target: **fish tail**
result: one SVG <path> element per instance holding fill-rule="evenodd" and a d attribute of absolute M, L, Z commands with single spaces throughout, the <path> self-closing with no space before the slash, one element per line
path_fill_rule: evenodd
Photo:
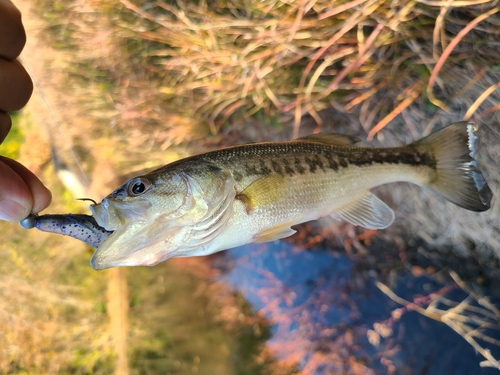
<path fill-rule="evenodd" d="M 476 135 L 477 125 L 465 121 L 452 124 L 416 142 L 412 145 L 421 151 L 429 153 L 433 156 L 434 164 L 434 172 L 429 175 L 429 180 L 425 183 L 431 190 L 454 204 L 469 210 L 479 212 L 488 210 L 492 197 L 492 192 L 487 184 L 474 159 L 476 150 Z"/>

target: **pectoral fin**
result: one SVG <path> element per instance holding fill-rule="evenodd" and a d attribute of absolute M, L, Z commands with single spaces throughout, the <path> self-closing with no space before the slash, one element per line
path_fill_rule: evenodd
<path fill-rule="evenodd" d="M 367 192 L 362 198 L 344 207 L 333 214 L 331 216 L 340 220 L 344 220 L 356 225 L 364 227 L 368 229 L 383 229 L 391 225 L 395 217 L 393 210 L 371 192 Z"/>
<path fill-rule="evenodd" d="M 241 193 L 237 194 L 236 198 L 243 202 L 245 204 L 247 212 L 248 213 L 259 207 L 276 202 L 283 197 L 286 188 L 283 175 L 271 174 L 257 179 L 244 189 Z"/>
<path fill-rule="evenodd" d="M 292 235 L 297 232 L 289 227 L 296 223 L 288 222 L 290 223 L 285 223 L 268 229 L 257 234 L 254 239 L 254 242 L 267 242 L 276 240 L 287 237 Z"/>

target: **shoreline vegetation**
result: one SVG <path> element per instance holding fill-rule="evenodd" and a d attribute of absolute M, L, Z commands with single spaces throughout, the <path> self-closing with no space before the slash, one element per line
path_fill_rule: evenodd
<path fill-rule="evenodd" d="M 21 130 L 7 147 L 48 183 L 56 198 L 51 210 L 81 212 L 85 206 L 74 201 L 76 188 L 60 183 L 61 170 L 72 172 L 79 189 L 98 201 L 127 178 L 190 154 L 224 146 L 264 140 L 283 140 L 317 131 L 349 133 L 376 145 L 404 145 L 446 124 L 468 118 L 481 124 L 479 163 L 492 190 L 498 193 L 500 144 L 499 116 L 500 90 L 499 6 L 495 1 L 472 0 L 442 1 L 320 0 L 314 1 L 236 0 L 166 1 L 132 0 L 109 1 L 61 0 L 20 2 L 33 44 L 23 55 L 45 99 L 35 92 L 29 107 L 18 116 Z M 91 250 L 66 238 L 25 231 L 10 224 L 0 223 L 0 227 L 10 240 L 1 244 L 0 374 L 49 373 L 116 374 L 300 374 L 297 364 L 278 359 L 265 343 L 272 330 L 268 321 L 239 294 L 212 280 L 219 273 L 203 258 L 176 260 L 151 268 L 96 273 L 88 266 Z M 369 270 L 376 270 L 383 279 L 380 289 L 398 303 L 451 326 L 486 359 L 484 364 L 498 368 L 498 362 L 478 343 L 499 344 L 480 329 L 500 327 L 498 309 L 453 271 L 454 285 L 470 293 L 470 299 L 440 311 L 436 305 L 449 302 L 439 294 L 405 302 L 386 286 L 393 269 L 440 278 L 451 262 L 475 277 L 473 285 L 492 284 L 499 275 L 500 221 L 496 200 L 489 212 L 479 215 L 462 211 L 410 186 L 381 189 L 380 194 L 397 212 L 400 224 L 378 233 L 342 224 L 326 228 L 306 224 L 290 241 L 304 249 L 340 247 Z M 409 251 L 432 260 L 440 269 L 413 264 Z M 51 149 L 56 151 L 60 165 L 54 165 Z M 359 359 L 351 368 L 365 368 Z M 389 243 L 388 255 L 379 253 Z"/>

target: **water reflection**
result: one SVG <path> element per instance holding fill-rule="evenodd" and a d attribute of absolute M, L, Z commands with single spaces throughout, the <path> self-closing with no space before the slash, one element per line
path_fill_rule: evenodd
<path fill-rule="evenodd" d="M 346 256 L 326 250 L 307 251 L 294 248 L 290 243 L 278 241 L 273 243 L 245 246 L 225 252 L 213 261 L 214 266 L 222 270 L 219 278 L 244 296 L 257 312 L 263 315 L 272 325 L 272 336 L 266 344 L 278 359 L 287 363 L 296 363 L 305 374 L 331 374 L 348 373 L 377 374 L 381 373 L 414 374 L 494 374 L 497 370 L 479 367 L 479 363 L 483 360 L 466 341 L 446 325 L 404 308 L 394 302 L 376 286 L 376 272 L 357 267 L 356 262 Z M 416 297 L 439 293 L 452 301 L 463 301 L 468 295 L 448 278 L 440 282 L 438 278 L 427 275 L 416 276 L 409 272 L 402 270 L 393 274 L 390 280 L 392 290 L 402 298 L 412 300 Z M 496 357 L 500 353 L 493 345 L 487 346 Z"/>

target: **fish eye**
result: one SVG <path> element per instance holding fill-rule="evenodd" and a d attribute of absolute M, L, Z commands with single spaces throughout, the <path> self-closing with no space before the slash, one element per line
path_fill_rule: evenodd
<path fill-rule="evenodd" d="M 128 183 L 128 194 L 133 197 L 138 196 L 148 191 L 151 186 L 151 182 L 146 178 L 142 177 L 139 177 L 132 180 Z"/>

